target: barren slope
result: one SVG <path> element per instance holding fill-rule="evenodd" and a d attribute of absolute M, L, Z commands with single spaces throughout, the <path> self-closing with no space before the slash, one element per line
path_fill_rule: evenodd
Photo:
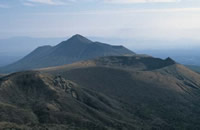
<path fill-rule="evenodd" d="M 60 75 L 88 88 L 95 91 L 100 92 L 108 96 L 117 100 L 120 100 L 128 105 L 124 107 L 124 108 L 131 113 L 133 119 L 136 117 L 141 120 L 144 124 L 148 124 L 149 128 L 157 128 L 162 129 L 166 128 L 175 129 L 195 129 L 200 128 L 200 123 L 199 118 L 200 110 L 198 109 L 200 105 L 200 75 L 192 71 L 181 65 L 175 63 L 172 59 L 168 58 L 164 60 L 151 57 L 141 56 L 139 57 L 135 56 L 131 57 L 115 56 L 110 57 L 105 57 L 85 62 L 80 62 L 72 65 L 68 65 L 55 68 L 48 68 L 41 70 L 56 75 Z"/>

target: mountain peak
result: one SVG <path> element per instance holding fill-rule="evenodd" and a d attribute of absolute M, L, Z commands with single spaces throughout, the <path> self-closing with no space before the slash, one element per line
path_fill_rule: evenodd
<path fill-rule="evenodd" d="M 85 37 L 79 34 L 76 34 L 71 37 L 80 37 L 85 38 Z"/>
<path fill-rule="evenodd" d="M 1 67 L 0 70 L 1 73 L 13 72 L 38 68 L 49 67 L 62 65 L 67 64 L 69 64 L 80 61 L 87 60 L 103 56 L 122 55 L 130 55 L 135 54 L 135 53 L 124 47 L 120 46 L 114 46 L 107 44 L 98 42 L 94 42 L 90 40 L 79 34 L 76 34 L 69 39 L 65 41 L 62 41 L 62 42 L 55 46 L 46 46 L 38 48 L 26 56 L 22 59 L 14 63 L 4 67 Z"/>
<path fill-rule="evenodd" d="M 79 34 L 75 34 L 77 35 L 74 35 L 70 38 L 67 40 L 73 42 L 78 42 L 91 43 L 92 41 L 83 36 Z"/>
<path fill-rule="evenodd" d="M 172 59 L 169 57 L 165 59 L 165 61 L 172 64 L 176 64 L 176 62 Z"/>

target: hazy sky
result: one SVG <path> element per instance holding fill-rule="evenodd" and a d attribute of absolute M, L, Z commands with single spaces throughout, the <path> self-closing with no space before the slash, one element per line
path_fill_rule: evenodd
<path fill-rule="evenodd" d="M 19 36 L 46 37 L 60 37 L 69 36 L 77 33 L 88 36 L 108 37 L 144 39 L 149 40 L 166 40 L 171 41 L 188 39 L 186 40 L 200 41 L 200 0 L 0 0 L 0 38 Z"/>

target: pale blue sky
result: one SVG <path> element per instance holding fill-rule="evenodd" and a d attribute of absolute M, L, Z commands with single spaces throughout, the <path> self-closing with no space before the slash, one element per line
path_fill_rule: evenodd
<path fill-rule="evenodd" d="M 200 0 L 0 0 L 0 38 L 4 38 L 16 36 L 46 37 L 61 37 L 70 36 L 78 33 L 87 36 L 108 37 L 128 39 L 162 40 L 174 41 L 187 39 L 186 40 L 198 41 L 194 43 L 197 44 L 200 39 Z"/>

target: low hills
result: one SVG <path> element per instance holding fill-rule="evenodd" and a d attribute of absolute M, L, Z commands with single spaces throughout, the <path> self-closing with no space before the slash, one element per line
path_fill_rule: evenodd
<path fill-rule="evenodd" d="M 66 64 L 70 64 L 79 61 L 91 59 L 98 57 L 104 56 L 121 55 L 131 55 L 135 54 L 135 53 L 122 46 L 114 46 L 98 42 L 94 42 L 78 34 L 73 36 L 67 40 L 62 42 L 55 46 L 45 46 L 39 47 L 29 54 L 20 60 L 14 63 L 4 67 L 1 67 L 0 70 L 1 73 L 7 73 L 25 70 L 55 66 L 63 65 Z"/>

